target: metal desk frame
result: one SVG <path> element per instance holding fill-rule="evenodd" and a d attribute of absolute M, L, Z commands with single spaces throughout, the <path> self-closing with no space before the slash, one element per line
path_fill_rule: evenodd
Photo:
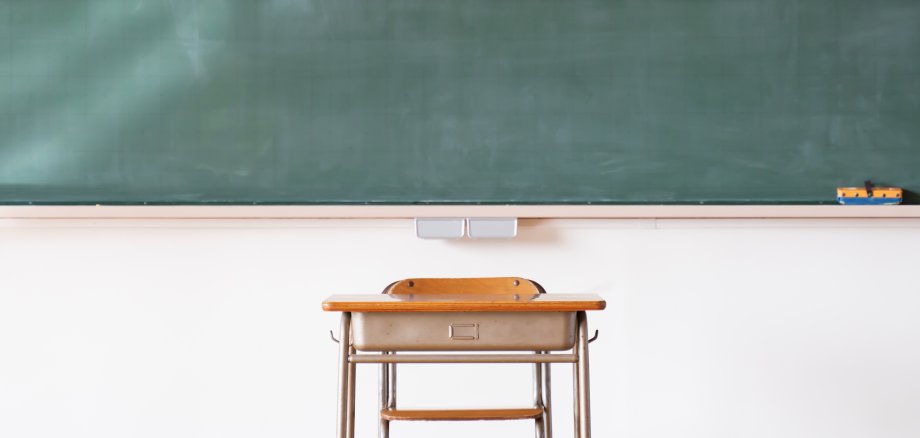
<path fill-rule="evenodd" d="M 358 354 L 352 345 L 351 330 L 351 312 L 342 312 L 339 333 L 339 366 L 338 389 L 337 438 L 354 438 L 355 404 L 355 377 L 357 364 L 376 363 L 381 364 L 379 377 L 378 400 L 380 410 L 396 408 L 396 363 L 533 363 L 534 402 L 535 406 L 543 409 L 543 413 L 536 421 L 535 438 L 552 438 L 551 414 L 551 384 L 550 363 L 572 363 L 574 382 L 574 437 L 579 438 L 591 438 L 590 417 L 589 370 L 589 341 L 586 311 L 577 311 L 576 316 L 576 343 L 570 354 L 552 354 L 545 352 L 536 352 L 529 354 L 407 354 L 386 352 L 382 354 Z M 379 432 L 380 438 L 389 438 L 389 421 L 380 417 Z"/>

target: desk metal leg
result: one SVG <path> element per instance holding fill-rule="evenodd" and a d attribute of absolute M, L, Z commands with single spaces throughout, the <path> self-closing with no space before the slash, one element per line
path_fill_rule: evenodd
<path fill-rule="evenodd" d="M 388 393 L 387 408 L 395 411 L 397 402 L 396 400 L 397 394 L 397 363 L 389 364 L 388 373 Z M 395 354 L 394 352 L 390 352 L 390 354 Z"/>
<path fill-rule="evenodd" d="M 339 362 L 338 401 L 337 424 L 337 438 L 348 438 L 350 419 L 353 419 L 353 413 L 349 406 L 353 406 L 354 389 L 352 369 L 353 365 L 349 363 L 349 355 L 351 348 L 350 344 L 351 314 L 347 312 L 343 312 L 341 318 L 339 344 Z"/>
<path fill-rule="evenodd" d="M 576 362 L 572 364 L 573 378 L 572 386 L 573 390 L 573 412 L 574 438 L 581 438 L 580 425 L 580 389 L 579 382 L 581 381 L 579 373 L 580 371 L 580 367 L 577 361 L 578 344 L 573 349 L 576 354 Z M 580 325 L 576 332 L 578 337 L 581 338 Z"/>
<path fill-rule="evenodd" d="M 541 365 L 543 368 L 543 384 L 544 406 L 544 418 L 545 438 L 552 438 L 552 411 L 551 404 L 552 406 L 551 387 L 551 363 L 545 363 Z"/>
<path fill-rule="evenodd" d="M 578 410 L 577 414 L 578 432 L 577 438 L 591 438 L 591 432 L 590 424 L 589 361 L 588 348 L 589 342 L 586 312 L 577 312 L 578 334 L 577 353 L 578 357 L 577 368 L 577 406 Z"/>
<path fill-rule="evenodd" d="M 379 411 L 389 408 L 390 388 L 390 366 L 395 367 L 395 364 L 388 364 L 384 363 L 380 365 L 380 373 L 378 377 L 379 381 L 378 404 Z M 383 418 L 378 412 L 379 421 L 378 430 L 379 438 L 389 438 L 389 421 Z M 384 354 L 389 354 L 388 352 L 384 352 Z"/>
<path fill-rule="evenodd" d="M 355 422 L 355 415 L 356 379 L 356 364 L 349 361 L 348 401 L 347 434 L 348 438 L 354 438 L 355 434 L 354 428 Z M 348 354 L 352 355 L 356 354 L 355 348 L 351 347 Z"/>
<path fill-rule="evenodd" d="M 380 365 L 380 399 L 378 403 L 381 411 L 385 409 L 396 409 L 396 363 L 384 363 Z M 381 415 L 378 427 L 380 434 L 380 438 L 390 438 L 390 421 L 384 419 Z M 394 354 L 390 350 L 382 354 Z"/>
<path fill-rule="evenodd" d="M 543 389 L 543 368 L 542 364 L 536 363 L 532 365 L 533 373 L 533 389 L 534 407 L 539 408 L 544 408 Z M 545 438 L 545 419 L 546 415 L 544 411 L 540 416 L 535 419 L 535 438 Z M 541 354 L 542 352 L 536 350 L 535 354 Z"/>

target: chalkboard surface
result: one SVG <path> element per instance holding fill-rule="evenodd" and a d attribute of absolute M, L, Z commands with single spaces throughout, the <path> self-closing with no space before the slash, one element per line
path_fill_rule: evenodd
<path fill-rule="evenodd" d="M 0 0 L 0 204 L 276 203 L 285 204 L 392 203 L 813 203 L 833 201 L 836 186 L 861 184 L 864 179 L 920 190 L 920 0 Z"/>

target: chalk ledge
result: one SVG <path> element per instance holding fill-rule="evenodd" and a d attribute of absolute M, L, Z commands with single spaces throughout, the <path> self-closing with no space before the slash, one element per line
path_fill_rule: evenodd
<path fill-rule="evenodd" d="M 432 218 L 445 217 L 513 217 L 525 219 L 583 218 L 612 219 L 672 218 L 677 219 L 812 218 L 920 218 L 920 205 L 876 206 L 809 205 L 436 205 L 360 205 L 348 206 L 319 205 L 315 206 L 0 206 L 0 218 L 17 219 L 265 219 L 335 219 L 344 218 L 367 219 L 398 219 L 422 217 Z"/>

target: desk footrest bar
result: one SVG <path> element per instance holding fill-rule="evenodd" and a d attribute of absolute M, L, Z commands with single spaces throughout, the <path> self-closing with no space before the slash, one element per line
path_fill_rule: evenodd
<path fill-rule="evenodd" d="M 477 409 L 455 410 L 421 410 L 385 409 L 380 412 L 381 418 L 390 421 L 476 421 L 499 420 L 521 420 L 536 419 L 543 414 L 543 408 L 525 408 L 521 409 Z"/>
<path fill-rule="evenodd" d="M 349 361 L 353 363 L 573 363 L 577 362 L 577 355 L 573 354 L 387 354 L 354 354 L 349 356 Z"/>

